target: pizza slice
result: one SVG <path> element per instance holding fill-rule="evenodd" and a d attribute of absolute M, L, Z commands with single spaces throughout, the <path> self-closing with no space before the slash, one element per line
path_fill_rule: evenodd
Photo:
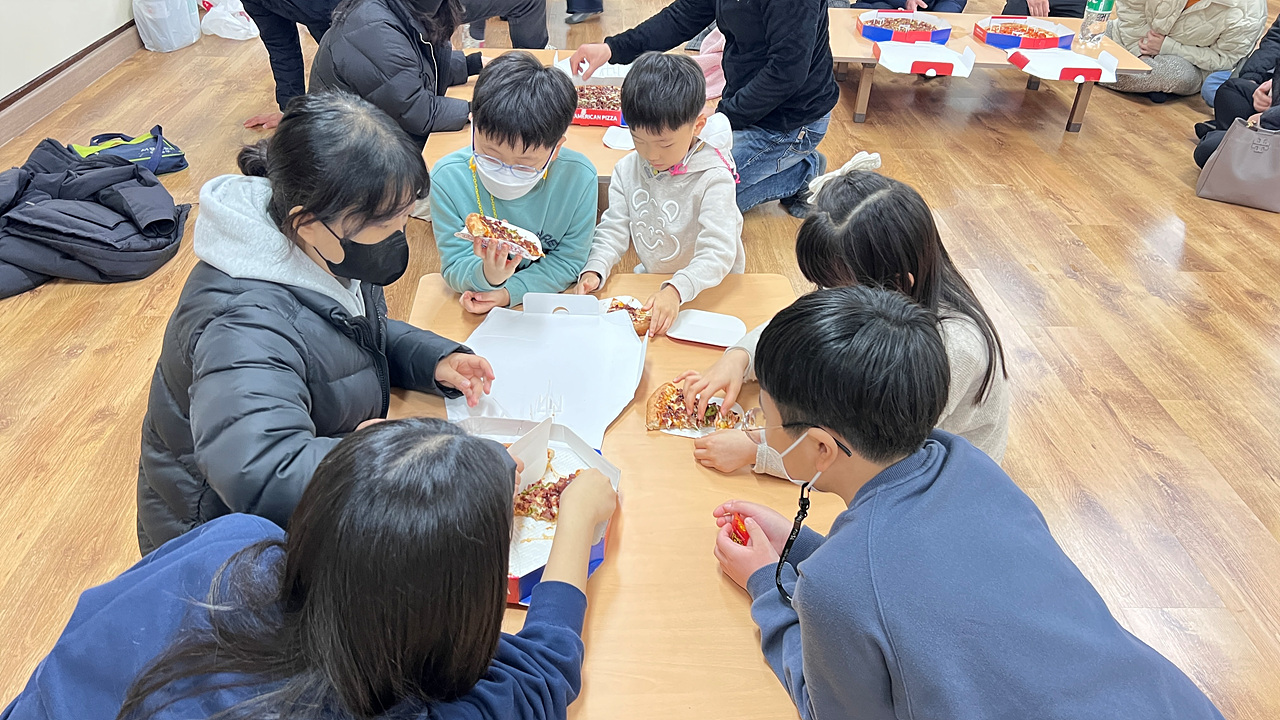
<path fill-rule="evenodd" d="M 709 403 L 704 416 L 700 418 L 691 415 L 686 408 L 685 399 L 682 387 L 670 382 L 660 386 L 651 396 L 646 407 L 646 426 L 648 430 L 678 429 L 682 430 L 723 429 L 732 429 L 741 425 L 742 419 L 739 413 L 731 409 L 723 409 L 715 403 Z"/>
<path fill-rule="evenodd" d="M 532 484 L 516 496 L 514 503 L 514 515 L 529 517 L 549 522 L 553 522 L 557 519 L 561 493 L 577 476 L 582 471 L 578 470 L 565 477 L 561 477 L 554 482 L 540 481 Z"/>
<path fill-rule="evenodd" d="M 466 231 L 474 237 L 499 241 L 516 247 L 526 256 L 533 259 L 545 257 L 540 240 L 532 233 L 513 225 L 507 221 L 482 215 L 478 213 L 471 213 L 465 219 Z"/>
<path fill-rule="evenodd" d="M 642 309 L 642 305 L 630 303 L 620 298 L 612 298 L 607 312 L 624 311 L 628 313 L 638 336 L 643 336 L 648 332 L 651 322 L 651 313 Z"/>

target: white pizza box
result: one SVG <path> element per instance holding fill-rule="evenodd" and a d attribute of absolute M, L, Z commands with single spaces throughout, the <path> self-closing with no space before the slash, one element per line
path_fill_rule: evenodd
<path fill-rule="evenodd" d="M 1103 51 L 1095 58 L 1064 49 L 1028 50 L 1012 50 L 1007 50 L 1010 63 L 1018 67 L 1028 74 L 1045 80 L 1060 80 L 1078 83 L 1089 82 L 1115 82 L 1118 59 L 1109 52 Z"/>
<path fill-rule="evenodd" d="M 574 71 L 579 69 L 572 68 L 570 64 L 572 52 L 562 58 L 558 50 L 553 56 L 553 66 L 569 75 L 575 85 L 621 85 L 630 68 L 630 65 L 607 63 L 596 69 L 591 78 L 586 80 L 581 77 L 581 72 Z"/>
<path fill-rule="evenodd" d="M 971 48 L 965 47 L 963 54 L 941 45 L 930 43 L 881 42 L 873 44 L 873 53 L 881 67 L 895 73 L 921 75 L 932 77 L 940 76 L 969 77 L 976 61 L 976 55 Z"/>
<path fill-rule="evenodd" d="M 466 340 L 467 346 L 492 364 L 496 378 L 491 391 L 472 409 L 462 397 L 445 400 L 449 420 L 456 422 L 473 417 L 493 417 L 540 421 L 549 417 L 571 429 L 593 447 L 601 447 L 606 429 L 634 398 L 644 369 L 648 338 L 638 337 L 627 313 L 602 313 L 598 298 L 590 295 L 529 293 L 523 299 L 523 312 L 495 307 Z"/>
<path fill-rule="evenodd" d="M 747 331 L 745 323 L 735 316 L 693 309 L 687 309 L 679 312 L 676 318 L 667 332 L 668 338 L 726 348 L 735 344 L 743 338 Z"/>
<path fill-rule="evenodd" d="M 611 482 L 616 491 L 620 486 L 621 471 L 570 429 L 549 419 L 539 422 L 506 418 L 470 418 L 458 424 L 469 433 L 510 445 L 510 451 L 525 463 L 525 471 L 521 474 L 517 492 L 550 475 L 547 471 L 547 449 L 553 450 L 555 455 L 550 464 L 552 472 L 559 476 L 567 476 L 577 470 L 592 468 L 600 470 Z M 508 603 L 527 605 L 533 588 L 540 580 L 549 557 L 556 524 L 528 517 L 516 517 L 509 557 L 508 582 Z M 607 544 L 607 522 L 597 528 L 588 566 L 590 576 L 603 561 Z"/>

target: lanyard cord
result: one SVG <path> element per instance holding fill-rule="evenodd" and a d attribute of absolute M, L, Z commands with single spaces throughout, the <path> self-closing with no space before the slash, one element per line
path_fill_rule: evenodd
<path fill-rule="evenodd" d="M 793 527 L 780 556 L 775 574 L 775 584 L 783 600 L 790 607 L 792 603 L 792 597 L 784 588 L 782 582 L 782 572 L 791 551 L 801 529 L 803 521 L 807 516 L 810 504 L 808 496 L 809 484 L 807 483 L 800 489 L 799 508 L 794 520 Z"/>
<path fill-rule="evenodd" d="M 474 158 L 469 163 L 470 166 L 478 209 L 482 216 L 484 213 L 484 208 L 481 200 L 476 168 Z M 490 197 L 492 213 L 491 217 L 499 220 L 492 194 Z"/>

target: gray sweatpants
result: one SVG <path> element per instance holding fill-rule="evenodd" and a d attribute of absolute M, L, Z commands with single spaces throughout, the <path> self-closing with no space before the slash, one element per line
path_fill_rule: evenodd
<path fill-rule="evenodd" d="M 1185 59 L 1174 55 L 1159 55 L 1140 58 L 1151 67 L 1151 72 L 1146 74 L 1126 75 L 1118 75 L 1115 83 L 1099 83 L 1105 87 L 1121 92 L 1142 94 L 1154 92 L 1161 92 L 1180 96 L 1193 95 L 1199 92 L 1209 71 L 1204 71 Z"/>

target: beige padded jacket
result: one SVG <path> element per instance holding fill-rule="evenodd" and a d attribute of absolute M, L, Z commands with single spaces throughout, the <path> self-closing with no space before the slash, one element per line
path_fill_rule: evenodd
<path fill-rule="evenodd" d="M 1116 0 L 1117 13 L 1107 33 L 1134 55 L 1140 55 L 1139 42 L 1152 30 L 1166 36 L 1159 53 L 1180 56 L 1206 72 L 1230 69 L 1251 51 L 1265 24 L 1267 16 L 1267 0 L 1201 0 L 1185 10 L 1186 0 Z"/>

